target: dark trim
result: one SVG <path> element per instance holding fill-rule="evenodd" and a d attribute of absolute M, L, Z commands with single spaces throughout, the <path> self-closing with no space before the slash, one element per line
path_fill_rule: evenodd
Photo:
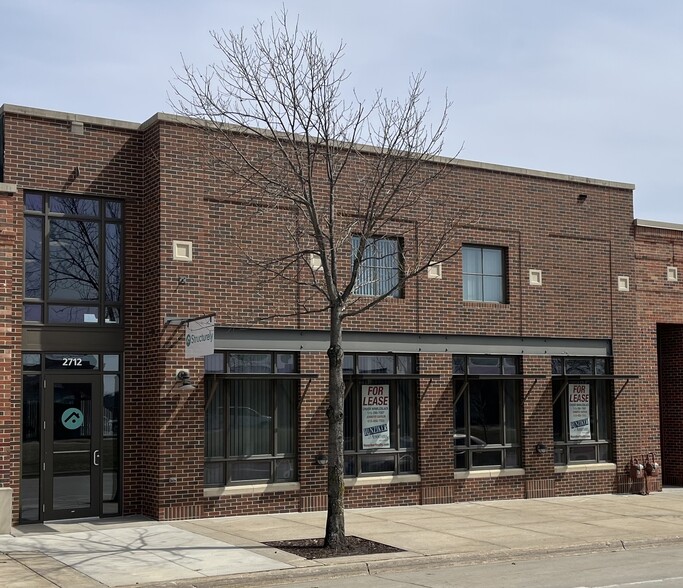
<path fill-rule="evenodd" d="M 547 379 L 547 375 L 530 374 L 498 375 L 481 374 L 479 375 L 453 375 L 453 379 L 464 380 L 462 379 L 471 380 L 529 380 L 533 379 L 534 380 Z"/>
<path fill-rule="evenodd" d="M 432 380 L 441 378 L 441 374 L 344 374 L 344 380 L 366 380 L 370 379 L 393 380 L 413 380 L 428 379 Z"/>
<path fill-rule="evenodd" d="M 551 338 L 547 337 L 509 337 L 426 333 L 345 331 L 343 345 L 345 353 L 388 353 L 405 354 L 428 353 L 471 354 L 609 357 L 613 354 L 610 339 Z M 234 328 L 215 325 L 215 351 L 241 351 L 245 349 L 256 351 L 325 352 L 329 347 L 329 331 L 322 330 Z"/>
<path fill-rule="evenodd" d="M 205 373 L 205 376 L 207 376 L 222 380 L 309 380 L 318 378 L 320 374 L 310 373 Z"/>
<path fill-rule="evenodd" d="M 568 381 L 597 380 L 634 380 L 639 379 L 640 375 L 610 375 L 612 374 L 594 375 L 587 374 L 585 375 L 569 375 L 553 376 L 553 378 L 564 379 Z"/>

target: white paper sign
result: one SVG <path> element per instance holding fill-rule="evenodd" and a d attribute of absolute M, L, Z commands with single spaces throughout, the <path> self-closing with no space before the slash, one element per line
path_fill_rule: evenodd
<path fill-rule="evenodd" d="M 362 445 L 363 449 L 373 449 L 390 448 L 389 390 L 389 384 L 371 385 L 363 385 L 361 393 L 362 411 Z"/>
<path fill-rule="evenodd" d="M 199 357 L 203 357 L 214 353 L 214 317 L 211 316 L 186 323 L 185 342 L 185 358 Z"/>
<path fill-rule="evenodd" d="M 590 416 L 590 386 L 587 384 L 570 384 L 568 389 L 569 429 L 569 440 L 578 440 L 591 439 Z"/>

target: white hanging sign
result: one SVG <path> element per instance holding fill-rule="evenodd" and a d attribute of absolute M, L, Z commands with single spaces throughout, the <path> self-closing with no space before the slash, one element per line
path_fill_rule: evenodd
<path fill-rule="evenodd" d="M 185 358 L 203 357 L 214 353 L 214 321 L 215 317 L 211 316 L 202 318 L 186 323 L 185 336 Z"/>

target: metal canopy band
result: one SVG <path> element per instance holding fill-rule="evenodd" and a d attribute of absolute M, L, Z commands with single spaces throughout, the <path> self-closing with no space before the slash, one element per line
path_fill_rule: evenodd
<path fill-rule="evenodd" d="M 309 380 L 318 378 L 320 374 L 314 373 L 208 373 L 205 375 L 216 379 L 227 380 Z"/>
<path fill-rule="evenodd" d="M 441 378 L 441 374 L 347 374 L 343 376 L 345 380 L 363 380 L 370 379 L 393 380 L 413 380 L 428 379 L 432 380 Z"/>
<path fill-rule="evenodd" d="M 512 375 L 508 374 L 504 375 L 482 374 L 476 375 L 466 375 L 453 375 L 453 380 L 461 380 L 463 379 L 470 380 L 538 380 L 547 379 L 548 375 L 532 374 L 516 374 Z"/>
<path fill-rule="evenodd" d="M 634 380 L 639 379 L 639 375 L 613 375 L 609 374 L 601 375 L 596 375 L 586 374 L 584 375 L 574 375 L 552 376 L 562 378 L 568 381 L 595 380 Z"/>

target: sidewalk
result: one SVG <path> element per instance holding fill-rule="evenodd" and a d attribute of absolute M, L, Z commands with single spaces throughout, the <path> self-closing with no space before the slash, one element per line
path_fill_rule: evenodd
<path fill-rule="evenodd" d="M 306 560 L 261 544 L 267 541 L 324 536 L 325 512 L 318 512 L 161 522 L 137 518 L 108 519 L 23 526 L 12 529 L 12 536 L 0 536 L 0 576 L 3 586 L 75 588 L 145 584 L 152 586 L 249 586 L 298 580 L 358 575 L 381 571 L 479 562 L 629 548 L 681 540 L 683 536 L 683 488 L 667 488 L 662 492 L 649 495 L 598 495 L 563 498 L 475 502 L 437 505 L 346 510 L 346 533 L 402 548 L 402 553 Z"/>

